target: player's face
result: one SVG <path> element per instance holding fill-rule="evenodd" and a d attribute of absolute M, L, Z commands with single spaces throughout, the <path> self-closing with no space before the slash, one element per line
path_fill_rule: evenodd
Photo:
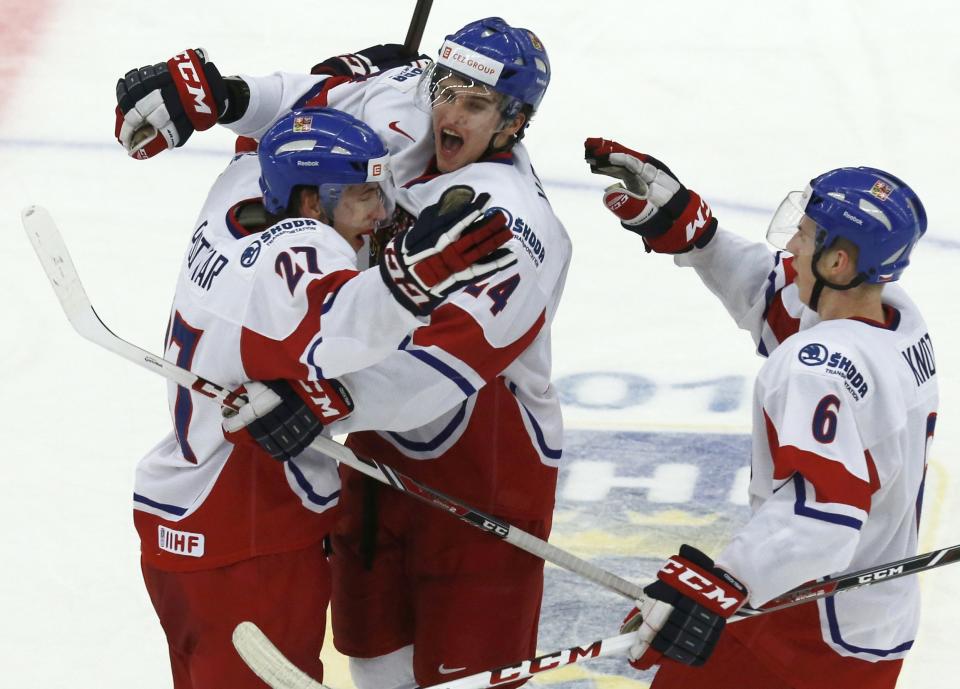
<path fill-rule="evenodd" d="M 812 258 L 815 251 L 816 239 L 816 224 L 807 216 L 803 216 L 799 224 L 798 230 L 784 248 L 794 256 L 794 266 L 797 272 L 796 282 L 801 300 L 804 304 L 809 304 L 815 280 L 812 269 Z"/>
<path fill-rule="evenodd" d="M 386 218 L 386 211 L 381 190 L 378 183 L 370 183 L 349 185 L 344 188 L 338 204 L 335 209 L 333 227 L 354 249 L 359 250 L 363 247 L 363 236 L 371 234 L 378 224 Z"/>
<path fill-rule="evenodd" d="M 482 84 L 469 85 L 450 75 L 443 80 L 447 83 L 441 84 L 432 108 L 432 119 L 437 167 L 442 172 L 451 172 L 478 160 L 486 150 L 492 139 L 497 135 L 496 145 L 504 144 L 509 135 L 502 131 L 501 96 Z"/>

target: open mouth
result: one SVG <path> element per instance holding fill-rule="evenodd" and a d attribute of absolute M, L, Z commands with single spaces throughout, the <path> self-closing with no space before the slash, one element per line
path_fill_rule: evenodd
<path fill-rule="evenodd" d="M 465 139 L 450 129 L 444 128 L 441 130 L 440 143 L 440 148 L 443 153 L 447 155 L 452 156 L 459 152 L 463 146 Z"/>

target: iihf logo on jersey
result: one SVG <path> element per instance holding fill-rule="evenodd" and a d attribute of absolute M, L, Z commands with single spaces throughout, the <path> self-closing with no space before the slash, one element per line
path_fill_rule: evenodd
<path fill-rule="evenodd" d="M 255 241 L 247 247 L 243 252 L 241 256 L 240 262 L 242 266 L 247 267 L 254 265 L 258 258 L 261 250 L 261 245 L 260 241 Z"/>
<path fill-rule="evenodd" d="M 800 362 L 807 366 L 816 366 L 821 365 L 827 361 L 829 353 L 826 347 L 817 343 L 812 343 L 804 346 L 799 352 L 798 357 Z"/>

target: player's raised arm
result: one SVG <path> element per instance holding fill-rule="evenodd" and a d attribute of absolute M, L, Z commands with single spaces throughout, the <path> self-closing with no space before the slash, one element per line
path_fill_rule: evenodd
<path fill-rule="evenodd" d="M 605 207 L 617 216 L 624 228 L 641 236 L 647 252 L 673 254 L 676 265 L 694 268 L 706 287 L 719 298 L 739 327 L 750 332 L 761 355 L 766 357 L 784 339 L 797 331 L 805 309 L 790 286 L 795 275 L 790 257 L 772 251 L 763 243 L 749 241 L 731 232 L 718 228 L 718 222 L 708 204 L 695 192 L 686 188 L 663 163 L 647 154 L 634 151 L 614 141 L 600 138 L 588 138 L 585 143 L 585 158 L 592 172 L 622 180 L 606 188 L 603 199 Z"/>
<path fill-rule="evenodd" d="M 294 108 L 305 104 L 304 95 L 326 79 L 335 79 L 337 83 L 365 79 L 384 70 L 403 65 L 414 59 L 401 44 L 375 45 L 354 53 L 330 57 L 316 64 L 310 74 L 276 74 L 266 77 L 224 76 L 201 48 L 186 50 L 163 62 L 130 70 L 118 80 L 116 88 L 115 136 L 131 157 L 145 160 L 167 149 L 183 146 L 195 131 L 203 131 L 218 123 L 228 125 L 247 117 L 243 135 L 261 134 L 280 117 Z"/>

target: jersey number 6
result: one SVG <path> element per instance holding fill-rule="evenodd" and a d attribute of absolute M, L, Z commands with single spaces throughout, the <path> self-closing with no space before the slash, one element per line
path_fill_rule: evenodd
<path fill-rule="evenodd" d="M 816 408 L 813 416 L 812 425 L 812 432 L 813 436 L 818 442 L 826 444 L 833 442 L 835 438 L 837 430 L 837 413 L 840 407 L 840 399 L 834 395 L 827 395 L 821 399 Z"/>

